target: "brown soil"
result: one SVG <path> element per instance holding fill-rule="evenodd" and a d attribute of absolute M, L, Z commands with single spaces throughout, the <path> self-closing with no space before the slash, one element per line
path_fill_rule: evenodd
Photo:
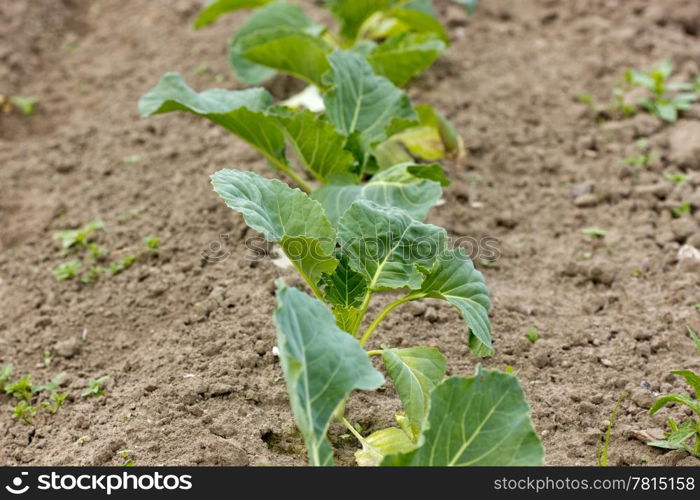
<path fill-rule="evenodd" d="M 167 70 L 181 71 L 195 87 L 237 86 L 225 60 L 225 42 L 240 17 L 232 16 L 198 33 L 189 28 L 199 1 L 45 0 L 0 4 L 0 93 L 39 96 L 38 114 L 26 118 L 17 113 L 0 115 L 0 359 L 41 381 L 65 370 L 69 401 L 54 417 L 37 417 L 32 427 L 10 419 L 11 400 L 0 395 L 0 464 L 113 464 L 121 447 L 133 450 L 136 465 L 305 464 L 303 445 L 292 423 L 280 367 L 274 356 L 273 283 L 278 276 L 299 283 L 268 260 L 250 262 L 242 241 L 253 233 L 212 192 L 207 175 L 225 166 L 271 175 L 258 155 L 233 137 L 199 119 L 177 114 L 139 121 L 135 101 Z M 413 97 L 445 111 L 463 135 L 470 151 L 466 164 L 453 168 L 445 204 L 434 209 L 429 221 L 446 226 L 453 236 L 498 237 L 501 257 L 483 268 L 494 299 L 492 318 L 497 355 L 483 363 L 490 367 L 514 367 L 522 381 L 546 449 L 547 465 L 593 465 L 596 441 L 621 393 L 628 391 L 612 437 L 611 464 L 700 464 L 680 452 L 664 453 L 633 438 L 635 430 L 662 430 L 669 409 L 649 417 L 647 410 L 656 393 L 688 390 L 669 370 L 700 367 L 700 359 L 686 333 L 686 324 L 700 330 L 700 270 L 677 263 L 677 249 L 686 242 L 700 248 L 700 138 L 697 108 L 675 125 L 668 126 L 647 115 L 597 125 L 576 98 L 586 91 L 605 103 L 627 67 L 646 68 L 672 55 L 682 77 L 696 74 L 700 63 L 700 10 L 693 1 L 598 0 L 594 2 L 484 0 L 470 19 L 445 0 L 437 4 L 455 42 L 440 62 L 409 88 Z M 98 217 L 106 222 L 97 242 L 124 255 L 147 234 L 162 238 L 160 254 L 142 257 L 127 271 L 89 285 L 56 281 L 48 270 L 65 260 L 52 232 L 82 225 Z M 477 362 L 465 346 L 463 324 L 445 303 L 399 308 L 373 340 L 395 346 L 436 345 L 446 354 L 451 374 L 471 374 Z M 348 417 L 370 431 L 388 425 L 399 404 L 391 387 L 374 393 L 355 394 L 348 407 Z M 647 136 L 655 157 L 647 168 L 626 165 L 622 158 L 636 153 L 634 141 Z M 81 398 L 88 379 L 108 374 L 105 398 Z M 341 439 L 342 428 L 331 429 L 341 463 L 351 464 L 355 443 Z M 662 174 L 683 171 L 694 174 L 684 186 L 674 187 Z M 692 199 L 694 213 L 674 220 L 670 209 Z M 279 96 L 294 86 L 282 77 L 269 84 Z M 581 232 L 592 225 L 608 230 L 604 239 L 594 239 Z M 528 328 L 535 327 L 542 339 L 532 346 L 524 337 Z M 41 358 L 46 349 L 54 356 L 47 368 Z M 227 259 L 203 259 L 202 251 Z"/>

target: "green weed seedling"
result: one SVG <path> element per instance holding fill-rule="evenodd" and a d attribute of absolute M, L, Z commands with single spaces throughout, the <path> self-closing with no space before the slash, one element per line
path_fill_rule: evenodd
<path fill-rule="evenodd" d="M 81 262 L 77 260 L 73 260 L 58 265 L 52 269 L 52 272 L 58 281 L 64 281 L 69 280 L 75 277 L 79 271 L 81 266 Z"/>
<path fill-rule="evenodd" d="M 135 261 L 137 257 L 134 255 L 128 255 L 123 257 L 117 261 L 110 264 L 109 270 L 112 275 L 116 275 L 122 272 L 130 267 Z"/>
<path fill-rule="evenodd" d="M 88 382 L 88 388 L 82 393 L 82 397 L 104 397 L 104 389 L 103 385 L 109 378 L 109 376 L 103 376 L 96 379 L 90 379 Z"/>
<path fill-rule="evenodd" d="M 582 233 L 593 238 L 603 238 L 607 235 L 607 231 L 603 229 L 596 227 L 590 227 L 582 229 Z"/>
<path fill-rule="evenodd" d="M 689 181 L 691 177 L 689 174 L 679 173 L 664 173 L 665 178 L 675 185 L 678 186 L 682 185 Z"/>
<path fill-rule="evenodd" d="M 50 396 L 50 401 L 46 401 L 42 402 L 42 408 L 52 415 L 56 413 L 62 406 L 64 402 L 68 395 L 68 393 L 64 392 L 59 393 L 57 392 L 52 392 Z"/>
<path fill-rule="evenodd" d="M 668 404 L 679 404 L 687 407 L 695 414 L 695 418 L 689 418 L 680 423 L 676 422 L 672 417 L 667 420 L 670 432 L 665 435 L 666 439 L 649 442 L 650 446 L 668 449 L 683 449 L 700 459 L 700 377 L 691 370 L 677 370 L 670 373 L 682 376 L 693 390 L 694 398 L 686 394 L 671 394 L 658 398 L 649 410 L 650 414 L 654 414 Z"/>
<path fill-rule="evenodd" d="M 125 450 L 120 450 L 116 453 L 122 460 L 121 466 L 135 466 L 135 463 L 133 459 L 133 452 L 132 450 L 124 449 Z"/>
<path fill-rule="evenodd" d="M 60 240 L 66 252 L 83 252 L 77 254 L 82 260 L 75 259 L 58 265 L 51 270 L 59 281 L 64 281 L 79 277 L 81 283 L 86 284 L 92 283 L 107 272 L 112 276 L 119 274 L 130 267 L 140 257 L 148 253 L 152 254 L 158 252 L 161 239 L 151 236 L 142 239 L 145 248 L 140 248 L 133 246 L 121 251 L 129 253 L 110 262 L 110 251 L 101 247 L 96 243 L 90 240 L 96 230 L 104 227 L 104 223 L 100 220 L 96 220 L 79 229 L 59 231 L 54 234 L 54 238 Z M 89 266 L 87 271 L 79 275 L 82 266 Z"/>
<path fill-rule="evenodd" d="M 65 377 L 65 373 L 61 373 L 43 385 L 35 385 L 30 375 L 26 374 L 14 381 L 10 381 L 13 370 L 12 365 L 5 365 L 0 372 L 0 391 L 13 398 L 18 400 L 12 411 L 12 418 L 16 419 L 26 425 L 33 424 L 33 418 L 42 410 L 51 415 L 55 414 L 63 404 L 68 395 L 64 392 L 57 392 L 61 380 Z M 45 394 L 48 395 L 48 399 L 43 399 Z"/>
<path fill-rule="evenodd" d="M 693 330 L 690 326 L 687 326 L 688 331 L 689 335 L 695 346 L 697 352 L 700 354 L 700 337 L 697 332 Z M 700 304 L 696 304 L 696 306 L 700 306 Z M 697 307 L 698 310 L 700 310 L 700 307 Z"/>
<path fill-rule="evenodd" d="M 22 114 L 26 116 L 30 116 L 34 114 L 36 109 L 36 105 L 38 101 L 38 98 L 33 96 L 13 96 L 9 98 L 9 102 L 18 109 Z"/>
<path fill-rule="evenodd" d="M 212 175 L 213 187 L 231 209 L 240 212 L 249 226 L 280 247 L 312 291 L 313 297 L 278 280 L 276 320 L 279 356 L 296 422 L 306 444 L 311 465 L 333 465 L 333 448 L 325 435 L 332 420 L 341 422 L 363 447 L 355 455 L 360 465 L 458 465 L 533 464 L 541 462 L 542 449 L 528 415 L 529 410 L 517 380 L 512 374 L 478 368 L 475 377 L 445 377 L 445 357 L 434 347 L 364 349 L 387 316 L 406 302 L 428 298 L 445 300 L 458 310 L 466 324 L 466 342 L 476 356 L 490 356 L 493 352 L 488 314 L 490 302 L 483 276 L 462 249 L 448 249 L 446 230 L 423 222 L 400 208 L 382 205 L 362 196 L 348 202 L 347 207 L 334 206 L 334 217 L 329 217 L 321 203 L 277 180 L 266 179 L 251 172 L 223 170 Z M 396 415 L 397 425 L 363 436 L 344 416 L 345 401 L 354 389 L 373 390 L 384 384 L 384 376 L 369 362 L 372 356 L 379 357 L 403 404 L 404 412 Z M 374 296 L 398 293 L 371 320 L 366 320 Z M 398 166 L 396 176 L 406 167 Z"/>
<path fill-rule="evenodd" d="M 34 388 L 32 379 L 30 375 L 26 374 L 13 382 L 8 382 L 5 386 L 5 393 L 16 399 L 25 400 L 30 400 L 34 393 L 33 388 Z"/>
<path fill-rule="evenodd" d="M 16 419 L 26 425 L 32 424 L 34 416 L 37 414 L 39 408 L 31 406 L 26 400 L 20 400 L 12 410 L 12 418 Z"/>
<path fill-rule="evenodd" d="M 139 155 L 135 154 L 131 154 L 133 155 L 127 155 L 122 157 L 122 162 L 125 164 L 134 164 L 139 163 L 141 159 Z"/>
<path fill-rule="evenodd" d="M 3 366 L 0 370 L 0 392 L 5 392 L 5 386 L 9 383 L 14 369 L 12 364 L 8 364 Z"/>
<path fill-rule="evenodd" d="M 55 232 L 53 237 L 60 241 L 64 250 L 68 250 L 87 245 L 91 236 L 95 231 L 104 227 L 103 221 L 99 220 L 93 220 L 85 226 L 81 228 L 73 230 L 63 230 Z"/>
<path fill-rule="evenodd" d="M 698 98 L 698 91 L 693 83 L 669 82 L 673 69 L 673 61 L 669 59 L 657 67 L 646 73 L 634 70 L 628 70 L 625 75 L 626 82 L 633 87 L 641 86 L 648 90 L 649 96 L 641 100 L 638 104 L 663 121 L 675 122 L 678 118 L 680 112 L 690 109 Z"/>
<path fill-rule="evenodd" d="M 156 237 L 148 236 L 150 237 L 146 237 L 142 238 L 143 243 L 147 246 L 146 247 L 152 250 L 159 250 L 160 246 L 160 238 Z"/>
<path fill-rule="evenodd" d="M 611 413 L 606 431 L 600 438 L 596 444 L 596 465 L 604 467 L 608 466 L 608 453 L 611 440 L 611 436 L 613 427 L 623 401 L 627 397 L 627 393 L 622 393 Z"/>
<path fill-rule="evenodd" d="M 81 445 L 82 447 L 82 445 L 91 441 L 91 437 L 87 435 L 85 435 L 80 437 L 76 440 L 76 444 Z"/>
<path fill-rule="evenodd" d="M 672 215 L 676 218 L 680 218 L 684 216 L 684 215 L 688 215 L 692 213 L 692 208 L 690 202 L 684 202 L 679 206 L 671 208 Z"/>
<path fill-rule="evenodd" d="M 643 167 L 647 167 L 654 157 L 652 155 L 648 150 L 648 143 L 647 139 L 643 138 L 635 141 L 635 146 L 640 152 L 636 154 L 629 156 L 624 159 L 625 163 L 632 166 Z"/>
<path fill-rule="evenodd" d="M 324 75 L 326 84 L 321 97 L 325 110 L 318 113 L 274 103 L 272 96 L 264 88 L 250 88 L 243 90 L 214 89 L 199 93 L 191 89 L 178 73 L 169 73 L 163 76 L 158 84 L 139 100 L 139 112 L 144 117 L 175 111 L 185 111 L 208 119 L 250 144 L 265 158 L 269 166 L 285 175 L 307 193 L 314 193 L 330 212 L 337 199 L 346 207 L 348 198 L 360 195 L 373 196 L 373 192 L 386 190 L 393 199 L 405 198 L 404 206 L 413 210 L 427 212 L 428 202 L 441 191 L 439 187 L 448 183 L 437 160 L 447 157 L 459 157 L 461 153 L 461 140 L 452 126 L 436 111 L 428 105 L 414 107 L 406 94 L 385 77 L 377 75 L 369 64 L 361 55 L 351 51 L 336 51 L 328 55 L 328 68 Z M 385 172 L 398 163 L 407 166 L 399 174 Z M 413 201 L 406 187 L 419 198 Z M 375 185 L 363 184 L 374 179 Z"/>
<path fill-rule="evenodd" d="M 532 328 L 529 328 L 526 333 L 526 336 L 527 340 L 533 344 L 535 344 L 539 339 L 540 338 L 538 333 L 536 329 Z"/>

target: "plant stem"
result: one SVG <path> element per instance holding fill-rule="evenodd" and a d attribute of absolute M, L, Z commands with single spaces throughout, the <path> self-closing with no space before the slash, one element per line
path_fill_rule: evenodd
<path fill-rule="evenodd" d="M 361 327 L 362 321 L 367 312 L 372 294 L 372 290 L 368 289 L 365 294 L 363 301 L 360 307 L 360 312 L 356 320 L 356 324 L 353 327 L 351 333 L 355 337 L 359 336 L 359 331 Z"/>
<path fill-rule="evenodd" d="M 281 170 L 285 173 L 304 191 L 308 194 L 311 194 L 313 191 L 312 187 L 301 178 L 295 171 L 285 165 Z"/>
<path fill-rule="evenodd" d="M 364 439 L 350 423 L 345 417 L 342 417 L 341 421 L 345 426 L 361 444 L 364 442 Z"/>
<path fill-rule="evenodd" d="M 406 302 L 411 301 L 414 297 L 409 294 L 396 300 L 392 302 L 383 309 L 372 322 L 365 331 L 362 335 L 360 339 L 360 345 L 364 347 L 365 344 L 373 332 L 378 326 L 381 322 L 392 310 Z"/>

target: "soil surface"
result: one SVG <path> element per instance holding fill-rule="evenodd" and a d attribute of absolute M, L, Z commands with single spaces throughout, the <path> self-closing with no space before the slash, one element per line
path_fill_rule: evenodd
<path fill-rule="evenodd" d="M 135 102 L 166 71 L 180 71 L 195 88 L 240 87 L 226 66 L 226 39 L 245 16 L 227 16 L 210 28 L 194 32 L 190 25 L 202 2 L 192 0 L 38 0 L 0 3 L 0 94 L 38 96 L 37 114 L 0 113 L 0 361 L 42 382 L 63 371 L 68 400 L 58 414 L 37 416 L 30 427 L 11 419 L 10 397 L 0 396 L 0 464 L 77 465 L 122 463 L 116 451 L 130 449 L 136 465 L 305 465 L 303 444 L 293 425 L 279 363 L 274 356 L 274 280 L 281 276 L 294 285 L 299 280 L 269 260 L 251 261 L 243 240 L 256 235 L 211 190 L 208 175 L 225 166 L 274 176 L 254 150 L 204 120 L 178 113 L 140 121 Z M 611 439 L 610 464 L 700 464 L 685 453 L 652 449 L 638 439 L 643 431 L 657 436 L 669 415 L 684 416 L 676 407 L 650 417 L 647 410 L 657 394 L 689 390 L 670 369 L 700 369 L 700 360 L 685 327 L 700 330 L 700 269 L 677 255 L 682 244 L 700 247 L 700 108 L 670 126 L 646 114 L 598 123 L 577 97 L 585 92 L 606 105 L 628 67 L 644 69 L 673 56 L 679 78 L 690 79 L 700 71 L 700 9 L 695 1 L 598 0 L 587 2 L 556 0 L 484 0 L 470 19 L 448 1 L 436 2 L 454 43 L 440 61 L 408 87 L 414 101 L 432 103 L 452 120 L 468 145 L 467 161 L 450 168 L 444 204 L 433 209 L 428 221 L 446 227 L 454 237 L 497 238 L 499 258 L 477 258 L 493 295 L 492 318 L 496 355 L 482 363 L 501 369 L 511 365 L 521 378 L 550 465 L 594 465 L 596 442 L 618 399 L 626 392 Z M 450 374 L 471 374 L 478 362 L 465 346 L 463 322 L 446 303 L 402 306 L 375 335 L 374 345 L 436 345 L 446 354 Z M 95 241 L 112 252 L 110 259 L 139 254 L 131 268 L 88 284 L 57 281 L 49 270 L 67 260 L 52 233 L 96 219 L 105 221 Z M 356 393 L 348 404 L 348 418 L 368 432 L 390 425 L 399 405 L 391 386 L 374 393 Z M 351 465 L 356 444 L 335 423 L 330 431 L 341 464 Z M 647 137 L 651 158 L 647 166 L 628 165 L 623 158 L 640 154 L 635 141 Z M 89 379 L 109 375 L 103 398 L 81 398 Z M 299 85 L 282 76 L 267 83 L 276 96 L 290 95 Z M 144 235 L 161 238 L 160 252 L 142 252 Z M 683 172 L 692 177 L 676 187 L 663 174 Z M 689 201 L 692 212 L 675 218 L 671 210 Z M 541 339 L 533 345 L 524 337 L 528 328 L 536 328 Z M 581 232 L 591 226 L 607 231 L 601 239 Z M 385 297 L 374 305 L 374 313 L 391 298 Z"/>

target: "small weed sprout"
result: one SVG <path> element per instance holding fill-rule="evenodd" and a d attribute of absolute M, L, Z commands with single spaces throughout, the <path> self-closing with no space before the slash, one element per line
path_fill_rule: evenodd
<path fill-rule="evenodd" d="M 76 441 L 76 442 L 78 445 L 82 445 L 86 443 L 91 441 L 91 437 L 87 435 L 86 435 L 79 437 Z"/>
<path fill-rule="evenodd" d="M 603 229 L 596 227 L 590 227 L 582 229 L 583 234 L 595 238 L 603 238 L 607 235 L 607 231 Z"/>
<path fill-rule="evenodd" d="M 611 435 L 614 424 L 623 401 L 627 397 L 627 393 L 623 393 L 618 400 L 610 416 L 606 432 L 601 436 L 596 445 L 596 465 L 604 467 L 608 465 L 608 452 L 611 439 Z"/>
<path fill-rule="evenodd" d="M 135 154 L 131 155 L 127 155 L 122 158 L 122 162 L 125 164 L 135 164 L 139 162 L 140 160 L 140 156 Z"/>
<path fill-rule="evenodd" d="M 133 460 L 133 451 L 131 450 L 125 449 L 123 450 L 118 450 L 117 455 L 124 461 L 119 465 L 124 466 L 133 466 L 136 464 Z"/>
<path fill-rule="evenodd" d="M 82 397 L 104 397 L 104 390 L 103 385 L 109 378 L 109 376 L 104 376 L 96 379 L 90 379 L 88 383 L 88 388 L 82 393 Z"/>
<path fill-rule="evenodd" d="M 60 240 L 63 248 L 66 250 L 72 249 L 88 243 L 90 237 L 96 230 L 104 227 L 103 221 L 99 220 L 93 220 L 85 226 L 79 229 L 73 230 L 62 230 L 54 233 L 54 239 Z"/>
<path fill-rule="evenodd" d="M 100 220 L 94 220 L 82 228 L 75 230 L 66 230 L 58 231 L 54 234 L 54 238 L 60 241 L 65 252 L 76 252 L 80 250 L 85 251 L 82 260 L 75 259 L 58 265 L 51 270 L 58 281 L 70 280 L 78 276 L 80 270 L 83 265 L 89 266 L 87 271 L 79 275 L 80 282 L 84 284 L 92 283 L 108 271 L 110 275 L 114 276 L 129 268 L 138 258 L 149 253 L 157 252 L 160 245 L 160 239 L 151 235 L 141 239 L 147 250 L 132 246 L 123 251 L 129 254 L 107 264 L 110 255 L 110 251 L 101 247 L 90 239 L 96 230 L 104 227 L 104 223 Z"/>
<path fill-rule="evenodd" d="M 690 337 L 693 342 L 698 353 L 699 355 L 700 353 L 700 337 L 697 332 L 693 330 L 690 326 L 687 326 L 688 331 Z M 700 304 L 695 304 L 696 309 L 700 309 L 700 307 L 696 307 L 696 306 L 700 306 Z"/>
<path fill-rule="evenodd" d="M 671 211 L 675 218 L 680 218 L 685 215 L 689 215 L 692 211 L 690 202 L 684 202 L 680 205 L 672 208 Z"/>
<path fill-rule="evenodd" d="M 143 243 L 147 246 L 146 247 L 152 250 L 158 250 L 160 246 L 160 238 L 151 236 L 147 236 L 147 237 L 142 238 Z"/>
<path fill-rule="evenodd" d="M 20 400 L 17 404 L 12 410 L 12 418 L 21 421 L 23 424 L 28 425 L 32 424 L 33 420 L 33 417 L 37 414 L 38 410 L 37 408 L 32 406 L 25 400 Z"/>
<path fill-rule="evenodd" d="M 689 181 L 691 177 L 689 174 L 679 173 L 665 173 L 664 175 L 666 179 L 675 185 L 678 186 L 682 185 Z"/>
<path fill-rule="evenodd" d="M 667 421 L 670 432 L 665 434 L 665 439 L 649 442 L 650 446 L 668 449 L 683 449 L 700 459 L 700 376 L 690 370 L 677 370 L 670 373 L 682 376 L 693 390 L 694 398 L 686 394 L 671 394 L 658 398 L 648 412 L 652 415 L 668 404 L 679 404 L 687 407 L 694 413 L 696 418 L 689 418 L 679 423 L 669 417 Z"/>
<path fill-rule="evenodd" d="M 81 262 L 77 260 L 73 260 L 58 265 L 52 269 L 52 272 L 58 281 L 64 281 L 69 280 L 75 277 L 79 271 L 81 266 Z"/>
<path fill-rule="evenodd" d="M 119 260 L 117 262 L 113 262 L 110 266 L 109 271 L 113 276 L 118 274 L 129 268 L 133 264 L 136 259 L 136 255 L 128 255 L 123 257 Z"/>
<path fill-rule="evenodd" d="M 536 329 L 533 328 L 529 328 L 526 333 L 526 337 L 528 341 L 534 344 L 539 340 L 539 335 Z"/>
<path fill-rule="evenodd" d="M 50 350 L 44 350 L 42 354 L 42 361 L 44 365 L 44 366 L 48 367 L 52 362 L 53 358 L 52 354 Z"/>
<path fill-rule="evenodd" d="M 673 69 L 673 61 L 669 59 L 647 73 L 634 70 L 628 70 L 625 75 L 626 82 L 633 87 L 643 87 L 648 90 L 649 96 L 641 100 L 638 104 L 655 116 L 664 121 L 675 122 L 680 112 L 690 109 L 698 97 L 698 91 L 693 83 L 669 82 Z"/>
<path fill-rule="evenodd" d="M 9 98 L 9 102 L 17 108 L 22 114 L 26 116 L 32 116 L 35 112 L 35 107 L 38 101 L 38 98 L 33 96 L 14 96 Z"/>
<path fill-rule="evenodd" d="M 18 401 L 12 411 L 12 417 L 25 425 L 33 424 L 33 419 L 41 410 L 53 416 L 60 409 L 68 396 L 66 392 L 56 392 L 61 380 L 65 377 L 65 373 L 61 373 L 45 384 L 38 386 L 34 384 L 31 376 L 27 373 L 11 383 L 12 365 L 6 365 L 0 372 L 0 390 Z M 43 393 L 48 394 L 48 399 L 40 401 Z"/>

